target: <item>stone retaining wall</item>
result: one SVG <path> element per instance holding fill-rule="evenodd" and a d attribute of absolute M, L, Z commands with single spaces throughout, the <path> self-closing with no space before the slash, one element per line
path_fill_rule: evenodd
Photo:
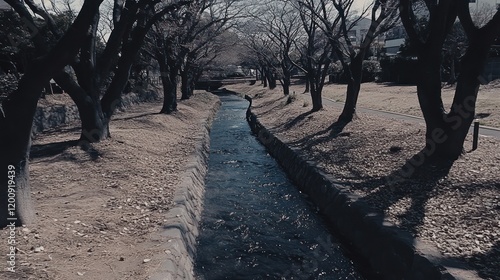
<path fill-rule="evenodd" d="M 359 197 L 348 192 L 342 185 L 329 175 L 321 171 L 314 162 L 305 160 L 299 156 L 297 151 L 285 144 L 271 133 L 261 124 L 253 113 L 249 112 L 248 121 L 253 131 L 271 154 L 279 163 L 302 192 L 308 195 L 311 200 L 315 203 L 343 241 L 351 246 L 357 255 L 366 260 L 372 270 L 384 279 L 416 279 L 423 280 L 446 279 L 480 279 L 476 274 L 464 268 L 463 263 L 455 263 L 444 259 L 434 247 L 419 240 L 415 240 L 410 234 L 401 230 L 384 220 L 383 214 L 372 211 Z"/>
<path fill-rule="evenodd" d="M 176 279 L 181 280 L 187 280 L 194 279 L 194 264 L 196 249 L 196 239 L 199 233 L 198 228 L 201 217 L 205 185 L 205 176 L 207 172 L 210 141 L 209 135 L 213 120 L 220 106 L 219 101 L 203 125 L 201 130 L 197 137 L 197 145 L 194 153 L 190 158 L 186 170 L 182 176 L 183 180 L 176 190 L 174 197 L 174 205 L 167 213 L 166 218 L 169 222 L 164 227 L 160 234 L 162 240 L 167 240 L 162 249 L 166 253 L 158 257 L 164 260 L 161 265 L 152 273 L 149 279 L 156 280 Z"/>
<path fill-rule="evenodd" d="M 36 134 L 48 129 L 79 120 L 79 115 L 77 107 L 73 102 L 71 105 L 55 105 L 44 107 L 39 106 L 36 110 L 32 130 L 32 134 Z M 144 91 L 139 93 L 133 93 L 123 94 L 120 105 L 117 109 L 122 111 L 127 108 L 135 104 L 157 100 L 160 97 L 157 91 L 152 90 L 148 91 Z"/>

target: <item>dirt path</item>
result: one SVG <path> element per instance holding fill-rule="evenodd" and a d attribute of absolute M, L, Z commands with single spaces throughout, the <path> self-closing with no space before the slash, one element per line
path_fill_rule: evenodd
<path fill-rule="evenodd" d="M 500 270 L 500 140 L 489 137 L 481 137 L 478 150 L 465 154 L 450 166 L 432 166 L 428 169 L 420 169 L 416 166 L 416 175 L 409 179 L 391 180 L 407 171 L 400 168 L 423 147 L 425 127 L 419 123 L 399 121 L 362 113 L 358 113 L 358 118 L 340 130 L 335 130 L 330 127 L 340 113 L 338 109 L 327 106 L 319 112 L 310 113 L 310 95 L 296 94 L 295 100 L 289 104 L 279 89 L 270 92 L 260 86 L 239 85 L 226 86 L 231 90 L 254 97 L 253 110 L 265 126 L 272 129 L 273 133 L 285 142 L 297 148 L 303 157 L 317 162 L 322 169 L 340 181 L 363 201 L 384 214 L 388 221 L 412 234 L 414 238 L 424 240 L 435 245 L 446 260 L 457 260 L 467 263 L 484 279 L 498 279 Z M 399 87 L 389 88 L 379 87 L 377 94 L 383 96 L 398 95 Z M 408 108 L 408 103 L 394 101 L 398 109 Z M 373 97 L 374 106 L 383 106 L 382 99 Z M 470 150 L 472 139 L 466 138 L 465 149 Z"/>
<path fill-rule="evenodd" d="M 18 251 L 15 273 L 0 271 L 0 279 L 48 279 L 52 280 L 91 279 L 147 279 L 148 271 L 159 265 L 161 260 L 152 257 L 164 253 L 159 251 L 159 241 L 151 237 L 166 221 L 163 216 L 170 207 L 174 190 L 181 179 L 178 175 L 182 173 L 187 157 L 193 153 L 195 145 L 194 137 L 218 100 L 215 95 L 198 91 L 190 100 L 180 102 L 178 111 L 171 115 L 156 114 L 161 110 L 161 103 L 143 103 L 116 115 L 110 126 L 112 138 L 94 145 L 86 151 L 69 144 L 80 135 L 78 127 L 70 126 L 39 135 L 35 140 L 33 157 L 30 166 L 32 189 L 37 215 L 37 223 L 17 230 L 16 236 Z M 1 246 L 1 254 L 6 256 L 7 242 Z M 7 236 L 7 230 L 2 230 L 2 236 Z"/>

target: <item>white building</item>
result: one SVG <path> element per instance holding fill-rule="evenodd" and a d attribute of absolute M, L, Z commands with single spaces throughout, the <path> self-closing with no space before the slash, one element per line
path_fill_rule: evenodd
<path fill-rule="evenodd" d="M 348 37 L 350 38 L 351 42 L 355 48 L 358 48 L 361 44 L 366 35 L 367 34 L 371 24 L 371 19 L 367 18 L 361 18 L 348 32 Z M 372 54 L 378 54 L 380 49 L 384 46 L 384 39 L 385 35 L 381 34 L 375 38 L 371 46 Z"/>
<path fill-rule="evenodd" d="M 367 18 L 361 18 L 352 29 L 348 31 L 348 35 L 351 41 L 354 46 L 358 46 L 361 45 L 361 41 L 365 36 L 371 24 L 371 20 Z"/>

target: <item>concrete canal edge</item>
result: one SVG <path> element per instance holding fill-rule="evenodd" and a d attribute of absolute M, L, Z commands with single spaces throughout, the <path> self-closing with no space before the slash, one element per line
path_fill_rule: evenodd
<path fill-rule="evenodd" d="M 220 100 L 212 109 L 209 116 L 203 124 L 197 137 L 197 144 L 195 150 L 186 164 L 186 169 L 181 177 L 183 178 L 174 195 L 172 208 L 167 213 L 165 219 L 169 222 L 160 230 L 158 239 L 168 241 L 161 244 L 163 254 L 153 257 L 162 260 L 161 264 L 149 273 L 149 279 L 156 280 L 185 280 L 194 279 L 194 265 L 196 250 L 196 241 L 199 231 L 198 227 L 201 219 L 202 208 L 205 186 L 205 176 L 207 172 L 208 158 L 210 146 L 210 130 L 214 119 L 220 107 Z"/>
<path fill-rule="evenodd" d="M 446 279 L 482 279 L 473 271 L 468 269 L 463 263 L 447 260 L 441 256 L 437 249 L 432 245 L 419 240 L 415 240 L 410 234 L 399 229 L 384 219 L 383 215 L 371 209 L 355 195 L 349 192 L 331 176 L 321 171 L 314 162 L 302 159 L 296 150 L 286 145 L 261 124 L 256 116 L 249 110 L 247 114 L 247 120 L 252 130 L 271 155 L 276 159 L 299 189 L 309 197 L 332 226 L 336 234 L 353 249 L 355 253 L 363 259 L 370 265 L 370 269 L 385 279 L 406 279 L 423 280 Z"/>

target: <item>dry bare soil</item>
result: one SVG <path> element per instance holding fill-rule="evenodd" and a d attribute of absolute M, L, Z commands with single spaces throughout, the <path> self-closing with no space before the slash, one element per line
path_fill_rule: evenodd
<path fill-rule="evenodd" d="M 116 115 L 110 126 L 112 138 L 93 145 L 85 151 L 74 144 L 79 135 L 79 125 L 75 124 L 40 134 L 35 138 L 30 166 L 32 194 L 37 214 L 36 223 L 17 229 L 16 234 L 17 248 L 16 273 L 0 271 L 0 279 L 46 279 L 55 280 L 90 279 L 94 280 L 107 279 L 148 279 L 148 272 L 159 265 L 161 260 L 154 257 L 169 252 L 162 252 L 159 246 L 164 241 L 156 234 L 166 222 L 164 215 L 171 208 L 173 193 L 180 182 L 179 175 L 195 148 L 195 137 L 210 114 L 218 98 L 210 93 L 196 92 L 191 99 L 180 102 L 178 111 L 170 115 L 157 114 L 161 108 L 161 102 L 143 103 Z M 0 230 L 4 241 L 0 247 L 0 251 L 4 261 L 2 269 L 6 266 L 7 230 Z M 56 102 L 66 102 L 60 96 L 46 97 Z"/>
<path fill-rule="evenodd" d="M 366 114 L 359 114 L 355 120 L 341 129 L 331 127 L 340 114 L 338 107 L 325 104 L 325 109 L 311 114 L 310 96 L 302 93 L 304 88 L 297 84 L 291 89 L 297 93 L 289 105 L 279 88 L 272 91 L 263 88 L 259 85 L 238 84 L 227 86 L 228 89 L 254 97 L 253 111 L 257 114 L 262 123 L 286 143 L 299 149 L 303 157 L 317 162 L 320 168 L 331 174 L 368 204 L 384 213 L 387 220 L 411 233 L 415 239 L 426 241 L 436 246 L 445 259 L 464 261 L 484 279 L 500 279 L 500 140 L 487 137 L 480 137 L 480 145 L 476 151 L 466 153 L 450 166 L 429 166 L 418 168 L 411 178 L 391 183 L 392 179 L 406 171 L 401 169 L 404 163 L 423 148 L 425 129 L 424 124 L 412 123 Z M 359 106 L 419 115 L 415 87 L 382 85 L 371 83 L 362 85 Z M 483 120 L 487 125 L 500 127 L 500 96 L 496 87 L 490 86 L 481 89 L 477 111 L 488 115 Z M 345 93 L 345 85 L 328 85 L 325 89 L 324 96 L 342 101 Z M 445 103 L 449 103 L 452 97 L 452 90 L 446 90 L 444 94 Z M 470 150 L 472 140 L 469 135 L 465 144 L 466 150 Z"/>

